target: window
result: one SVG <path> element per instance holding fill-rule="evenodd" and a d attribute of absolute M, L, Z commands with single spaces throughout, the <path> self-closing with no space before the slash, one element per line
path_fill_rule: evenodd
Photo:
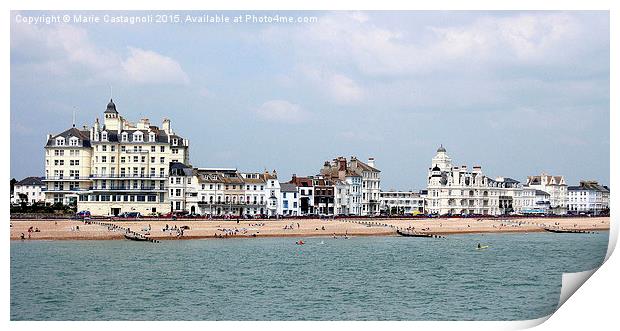
<path fill-rule="evenodd" d="M 59 146 L 64 146 L 65 144 L 65 139 L 61 137 L 58 137 L 56 140 L 56 145 Z"/>
<path fill-rule="evenodd" d="M 110 148 L 111 146 L 111 151 L 114 152 L 115 150 L 115 145 L 111 145 Z"/>
<path fill-rule="evenodd" d="M 102 145 L 101 148 L 102 146 L 102 151 L 107 151 L 107 145 Z"/>
<path fill-rule="evenodd" d="M 146 157 L 145 156 L 141 156 L 141 162 L 144 162 L 142 163 L 146 162 Z"/>
<path fill-rule="evenodd" d="M 107 157 L 106 156 L 102 156 L 101 158 L 101 162 L 105 162 L 103 163 L 107 162 Z"/>
<path fill-rule="evenodd" d="M 150 134 L 149 132 L 149 142 L 155 142 L 155 135 L 152 131 Z M 154 150 L 154 145 L 153 148 Z"/>
<path fill-rule="evenodd" d="M 121 151 L 124 152 L 126 151 L 126 147 L 125 146 L 121 146 Z"/>
<path fill-rule="evenodd" d="M 178 154 L 178 149 L 177 148 L 173 148 L 172 150 L 172 154 Z"/>
<path fill-rule="evenodd" d="M 133 162 L 138 162 L 138 156 L 133 156 Z"/>
<path fill-rule="evenodd" d="M 173 146 L 174 145 L 178 145 L 178 138 L 173 138 L 172 141 Z"/>
<path fill-rule="evenodd" d="M 123 132 L 121 136 L 121 141 L 123 142 L 127 142 L 128 140 L 128 136 L 127 132 Z"/>
<path fill-rule="evenodd" d="M 110 162 L 113 163 L 115 162 L 115 156 L 111 156 L 110 158 Z"/>
<path fill-rule="evenodd" d="M 160 152 L 163 152 L 161 153 L 165 152 L 165 146 L 161 146 L 160 148 Z"/>
<path fill-rule="evenodd" d="M 160 157 L 160 163 L 165 163 L 165 157 Z"/>
<path fill-rule="evenodd" d="M 151 152 L 155 152 L 156 151 L 156 147 L 155 146 L 151 146 Z"/>

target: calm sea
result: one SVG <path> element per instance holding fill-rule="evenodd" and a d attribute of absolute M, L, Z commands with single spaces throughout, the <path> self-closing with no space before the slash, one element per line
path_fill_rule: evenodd
<path fill-rule="evenodd" d="M 557 306 L 561 285 L 561 273 L 593 269 L 601 264 L 607 249 L 608 231 L 594 234 L 556 234 L 548 233 L 514 234 L 457 235 L 441 239 L 390 237 L 357 237 L 349 239 L 306 238 L 306 246 L 295 245 L 296 238 L 277 238 L 165 241 L 159 244 L 124 241 L 15 241 L 11 243 L 11 320 L 517 320 L 538 318 L 551 313 Z M 477 242 L 491 246 L 485 250 L 475 250 Z"/>

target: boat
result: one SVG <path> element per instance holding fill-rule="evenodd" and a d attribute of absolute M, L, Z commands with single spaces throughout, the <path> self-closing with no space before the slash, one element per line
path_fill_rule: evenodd
<path fill-rule="evenodd" d="M 396 230 L 397 234 L 407 237 L 435 237 L 435 235 L 426 233 L 421 233 L 406 231 Z"/>
<path fill-rule="evenodd" d="M 132 235 L 128 234 L 124 234 L 124 237 L 127 239 L 135 241 L 149 241 L 150 239 L 146 237 L 142 236 Z"/>
<path fill-rule="evenodd" d="M 486 245 L 482 245 L 484 246 L 476 247 L 476 250 L 481 250 L 489 248 L 491 246 Z"/>
<path fill-rule="evenodd" d="M 296 245 L 304 245 L 305 244 L 301 239 L 300 241 L 296 241 Z"/>

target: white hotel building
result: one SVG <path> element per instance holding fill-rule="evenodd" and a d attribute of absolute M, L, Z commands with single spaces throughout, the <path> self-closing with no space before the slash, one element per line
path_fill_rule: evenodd
<path fill-rule="evenodd" d="M 470 172 L 466 166 L 454 167 L 451 159 L 448 155 L 445 148 L 441 146 L 432 160 L 431 167 L 428 172 L 428 186 L 427 207 L 429 213 L 441 215 L 465 215 L 469 214 L 490 215 L 499 215 L 509 213 L 514 210 L 517 194 L 521 189 L 519 182 L 513 179 L 500 177 L 495 180 L 484 175 L 480 166 L 474 166 Z"/>
<path fill-rule="evenodd" d="M 48 135 L 46 147 L 45 181 L 47 186 L 45 190 L 46 202 L 60 202 L 66 204 L 77 202 L 77 210 L 89 210 L 94 215 L 117 215 L 123 212 L 139 212 L 143 214 L 170 212 L 171 208 L 168 197 L 168 185 L 169 163 L 174 162 L 189 163 L 189 141 L 175 134 L 168 119 L 164 119 L 161 128 L 151 125 L 148 119 L 143 119 L 134 124 L 123 118 L 116 109 L 115 103 L 111 99 L 105 110 L 103 125 L 97 119 L 92 127 L 80 130 L 74 127 L 56 135 Z"/>

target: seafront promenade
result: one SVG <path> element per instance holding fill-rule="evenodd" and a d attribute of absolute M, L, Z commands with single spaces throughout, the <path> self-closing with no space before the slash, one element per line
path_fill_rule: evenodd
<path fill-rule="evenodd" d="M 478 233 L 542 232 L 544 227 L 588 231 L 600 231 L 609 230 L 609 217 L 558 218 L 547 217 L 543 218 L 413 218 L 400 219 L 390 218 L 315 219 L 251 220 L 157 220 L 153 219 L 133 220 L 92 220 L 90 223 L 78 220 L 11 220 L 10 240 L 21 240 L 22 232 L 25 240 L 105 240 L 124 239 L 125 229 L 140 233 L 154 239 L 163 240 L 216 238 L 294 237 L 333 236 L 339 237 L 348 236 L 385 236 L 396 235 L 396 229 L 439 235 Z"/>

